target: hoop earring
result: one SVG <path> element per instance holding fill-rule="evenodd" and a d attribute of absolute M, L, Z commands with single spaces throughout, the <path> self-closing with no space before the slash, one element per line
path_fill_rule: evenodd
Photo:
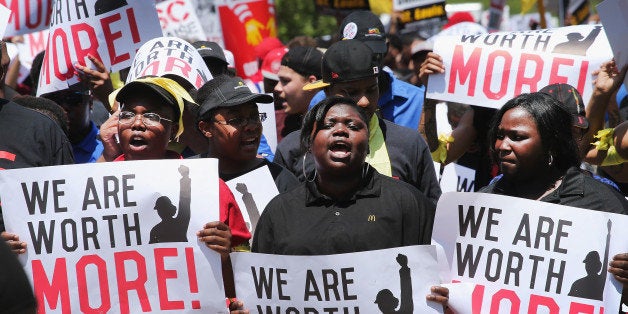
<path fill-rule="evenodd" d="M 548 165 L 551 166 L 552 166 L 553 162 L 553 155 L 550 154 L 549 156 L 549 160 Z"/>
<path fill-rule="evenodd" d="M 363 167 L 362 178 L 363 179 L 365 178 L 368 173 L 368 172 L 370 168 L 370 164 L 368 163 L 365 164 L 367 165 Z"/>
<path fill-rule="evenodd" d="M 305 169 L 305 164 L 307 153 L 307 151 L 303 156 L 302 170 L 304 177 L 305 178 L 307 182 L 312 182 L 316 179 L 317 173 L 316 167 L 315 169 L 313 177 L 310 180 L 307 176 Z"/>

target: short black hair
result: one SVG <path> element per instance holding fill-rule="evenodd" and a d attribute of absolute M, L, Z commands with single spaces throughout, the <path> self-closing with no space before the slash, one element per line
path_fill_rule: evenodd
<path fill-rule="evenodd" d="M 562 172 L 574 166 L 579 166 L 580 160 L 577 145 L 572 133 L 572 118 L 570 114 L 563 110 L 557 100 L 547 94 L 539 92 L 522 94 L 510 100 L 501 108 L 496 113 L 488 133 L 488 138 L 490 145 L 490 152 L 494 160 L 497 160 L 497 153 L 494 146 L 497 136 L 498 127 L 501 122 L 503 115 L 509 110 L 515 108 L 521 108 L 530 114 L 533 119 L 541 138 L 543 149 L 548 159 L 551 154 L 554 161 L 551 165 Z"/>
<path fill-rule="evenodd" d="M 310 148 L 312 139 L 323 126 L 325 117 L 328 111 L 335 105 L 349 105 L 355 107 L 359 115 L 367 127 L 367 133 L 368 131 L 369 120 L 366 112 L 362 107 L 358 106 L 356 101 L 351 98 L 339 96 L 331 96 L 324 99 L 318 103 L 304 115 L 300 138 L 301 145 L 301 149 L 303 153 L 307 152 Z M 314 134 L 312 134 L 312 130 L 316 130 Z"/>
<path fill-rule="evenodd" d="M 49 99 L 41 97 L 37 97 L 28 95 L 18 95 L 13 98 L 12 101 L 22 106 L 39 112 L 47 116 L 57 123 L 64 133 L 68 136 L 68 118 L 66 113 L 62 107 L 53 101 Z"/>

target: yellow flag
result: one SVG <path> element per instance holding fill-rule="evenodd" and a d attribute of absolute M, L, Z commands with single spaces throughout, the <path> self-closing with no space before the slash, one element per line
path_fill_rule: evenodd
<path fill-rule="evenodd" d="M 522 1 L 521 10 L 521 14 L 523 14 L 530 10 L 534 5 L 536 2 L 536 0 L 520 0 Z"/>

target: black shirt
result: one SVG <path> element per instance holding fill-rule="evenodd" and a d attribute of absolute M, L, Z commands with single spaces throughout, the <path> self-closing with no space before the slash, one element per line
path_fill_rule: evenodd
<path fill-rule="evenodd" d="M 361 188 L 346 201 L 336 201 L 320 193 L 314 182 L 301 183 L 297 188 L 277 196 L 268 204 L 261 217 L 256 229 L 252 248 L 252 252 L 287 255 L 318 255 L 355 252 L 430 243 L 435 207 L 428 199 L 415 188 L 407 183 L 384 176 L 371 168 L 362 182 Z"/>
<path fill-rule="evenodd" d="M 0 271 L 0 311 L 3 313 L 35 313 L 36 307 L 36 303 L 30 283 L 20 263 L 14 254 L 6 244 L 4 240 L 0 240 Z"/>
<path fill-rule="evenodd" d="M 541 201 L 557 204 L 581 208 L 621 214 L 628 214 L 628 201 L 618 192 L 609 186 L 596 180 L 575 166 L 567 170 L 559 187 L 552 192 L 541 199 Z M 480 192 L 509 195 L 510 186 L 502 178 L 481 189 Z"/>
<path fill-rule="evenodd" d="M 426 197 L 436 204 L 441 194 L 440 188 L 429 149 L 425 141 L 417 131 L 398 125 L 383 119 L 379 119 L 379 125 L 382 130 L 392 169 L 392 177 L 409 183 L 420 190 Z M 300 130 L 290 134 L 279 143 L 273 161 L 289 170 L 301 181 L 305 181 L 303 165 L 303 153 L 300 148 Z M 305 162 L 305 173 L 314 174 L 314 160 L 309 153 Z"/>

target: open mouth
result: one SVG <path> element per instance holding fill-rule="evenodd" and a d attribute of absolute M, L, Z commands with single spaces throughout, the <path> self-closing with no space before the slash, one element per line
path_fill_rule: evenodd
<path fill-rule="evenodd" d="M 142 137 L 138 136 L 133 136 L 129 142 L 129 145 L 134 148 L 142 148 L 146 146 L 147 146 L 148 142 Z"/>
<path fill-rule="evenodd" d="M 351 146 L 349 143 L 342 141 L 337 141 L 332 143 L 329 147 L 329 151 L 331 152 L 332 157 L 339 158 L 344 158 L 342 159 L 349 157 L 351 154 Z"/>
<path fill-rule="evenodd" d="M 250 139 L 245 139 L 241 141 L 241 145 L 244 147 L 248 147 L 253 146 L 257 149 L 259 139 L 257 138 L 248 138 Z"/>

